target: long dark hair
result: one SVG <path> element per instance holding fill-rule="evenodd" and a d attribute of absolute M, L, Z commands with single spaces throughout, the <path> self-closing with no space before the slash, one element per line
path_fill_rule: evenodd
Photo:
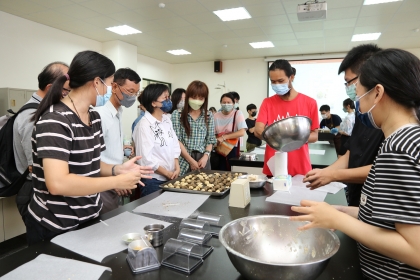
<path fill-rule="evenodd" d="M 71 63 L 67 74 L 70 78 L 69 86 L 72 90 L 78 88 L 84 85 L 88 82 L 94 80 L 94 78 L 99 77 L 103 80 L 113 75 L 115 71 L 115 67 L 112 61 L 108 58 L 94 51 L 84 51 L 78 53 L 73 59 Z M 62 89 L 64 84 L 68 78 L 64 75 L 57 78 L 54 82 L 46 95 L 41 102 L 35 114 L 31 120 L 36 123 L 42 115 L 51 105 L 59 103 L 62 97 Z"/>
<path fill-rule="evenodd" d="M 208 110 L 208 99 L 209 91 L 207 85 L 203 82 L 196 80 L 191 82 L 187 88 L 186 92 L 185 103 L 184 108 L 181 114 L 181 123 L 183 126 L 188 137 L 192 136 L 191 135 L 191 131 L 190 124 L 188 120 L 188 115 L 191 109 L 188 103 L 189 98 L 194 98 L 201 97 L 205 99 L 204 103 L 201 107 L 201 110 L 204 111 L 205 122 L 208 129 L 208 118 L 207 114 Z"/>
<path fill-rule="evenodd" d="M 375 54 L 368 59 L 363 65 L 360 70 L 360 75 L 359 79 L 361 84 L 362 85 L 369 90 L 380 84 L 384 87 L 384 90 L 389 97 L 397 103 L 409 109 L 414 108 L 417 114 L 420 106 L 420 60 L 410 52 L 399 49 L 386 49 Z"/>
<path fill-rule="evenodd" d="M 180 102 L 182 98 L 182 94 L 186 92 L 185 89 L 181 88 L 178 88 L 174 90 L 171 96 L 172 106 L 172 108 L 169 113 L 172 114 L 173 112 L 173 111 L 177 110 L 177 106 L 179 102 Z M 185 105 L 184 106 L 185 108 Z"/>

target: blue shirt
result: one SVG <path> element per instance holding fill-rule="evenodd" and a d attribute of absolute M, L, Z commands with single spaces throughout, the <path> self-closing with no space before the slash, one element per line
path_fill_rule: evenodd
<path fill-rule="evenodd" d="M 137 124 L 145 114 L 146 113 L 142 110 L 140 110 L 140 113 L 136 120 L 133 122 L 132 127 L 132 133 L 134 132 L 134 128 L 135 128 Z"/>

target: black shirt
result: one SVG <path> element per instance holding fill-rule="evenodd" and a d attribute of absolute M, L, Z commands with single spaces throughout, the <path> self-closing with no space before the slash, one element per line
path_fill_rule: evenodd
<path fill-rule="evenodd" d="M 342 120 L 338 115 L 332 114 L 329 116 L 332 118 L 328 119 L 323 119 L 320 123 L 320 128 L 327 127 L 330 129 L 341 125 Z"/>
<path fill-rule="evenodd" d="M 357 168 L 373 164 L 375 158 L 378 153 L 379 147 L 384 140 L 384 136 L 382 131 L 378 129 L 371 129 L 362 124 L 356 115 L 354 128 L 353 129 L 352 134 L 345 144 L 345 148 L 350 151 L 348 166 L 348 168 Z M 363 184 L 347 183 L 348 191 L 349 206 L 359 206 L 361 193 Z"/>
<path fill-rule="evenodd" d="M 259 146 L 262 144 L 262 140 L 258 138 L 253 134 L 255 133 L 251 133 L 249 130 L 250 129 L 254 127 L 255 127 L 256 120 L 252 120 L 248 118 L 245 120 L 248 127 L 248 130 L 246 130 L 246 132 L 248 136 L 247 142 L 251 144 L 255 144 L 255 145 Z"/>

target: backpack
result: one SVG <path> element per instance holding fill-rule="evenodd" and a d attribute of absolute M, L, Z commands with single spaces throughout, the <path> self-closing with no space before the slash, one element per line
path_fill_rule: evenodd
<path fill-rule="evenodd" d="M 14 122 L 17 116 L 23 111 L 30 109 L 37 109 L 39 104 L 37 103 L 26 103 L 16 114 L 12 110 L 8 110 L 9 113 L 13 114 L 13 116 L 10 116 L 4 126 L 0 130 L 0 155 L 1 153 L 0 162 L 0 197 L 9 197 L 17 194 L 22 186 L 24 184 L 29 173 L 28 167 L 23 174 L 20 174 L 16 167 L 16 164 L 14 156 L 13 139 L 13 130 Z"/>

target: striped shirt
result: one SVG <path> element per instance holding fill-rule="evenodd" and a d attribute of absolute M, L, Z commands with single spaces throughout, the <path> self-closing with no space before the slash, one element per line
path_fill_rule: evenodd
<path fill-rule="evenodd" d="M 86 196 L 77 196 L 73 197 L 50 194 L 45 183 L 42 158 L 48 158 L 61 160 L 68 163 L 70 173 L 88 177 L 100 177 L 100 159 L 101 153 L 105 148 L 101 127 L 101 120 L 99 114 L 91 109 L 89 111 L 92 127 L 86 126 L 65 104 L 61 102 L 50 107 L 40 118 L 32 135 L 33 163 L 33 176 L 34 194 L 29 205 L 28 209 L 32 216 L 44 226 L 54 232 L 62 232 L 75 228 L 82 223 L 98 216 L 103 205 L 99 193 Z"/>
<path fill-rule="evenodd" d="M 395 231 L 395 223 L 420 225 L 420 127 L 411 125 L 402 127 L 384 140 L 363 187 L 360 202 L 359 219 L 368 224 L 378 227 Z M 420 279 L 420 271 L 401 262 L 382 255 L 361 244 L 358 244 L 362 271 L 366 277 L 374 279 Z"/>
<path fill-rule="evenodd" d="M 174 130 L 177 136 L 179 141 L 184 145 L 190 155 L 194 151 L 204 153 L 207 145 L 211 144 L 213 145 L 217 143 L 214 130 L 214 125 L 213 114 L 209 111 L 207 112 L 208 120 L 208 124 L 205 123 L 205 120 L 203 112 L 195 121 L 188 113 L 188 120 L 190 125 L 191 133 L 188 137 L 181 122 L 180 118 L 182 113 L 176 110 L 172 113 L 171 118 Z M 188 163 L 182 156 L 179 158 L 180 166 L 180 176 L 185 174 L 191 169 Z"/>

